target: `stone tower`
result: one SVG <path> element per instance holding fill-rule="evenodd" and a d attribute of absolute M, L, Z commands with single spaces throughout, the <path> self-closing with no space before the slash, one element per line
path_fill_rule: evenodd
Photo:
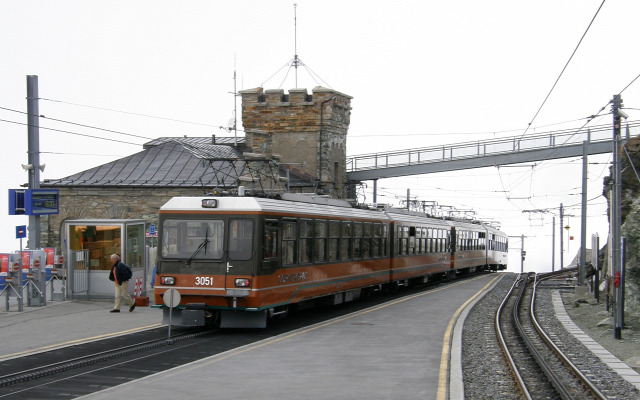
<path fill-rule="evenodd" d="M 245 132 L 246 143 L 253 153 L 269 155 L 280 161 L 281 165 L 290 166 L 315 180 L 320 191 L 338 198 L 346 198 L 346 137 L 350 121 L 351 101 L 352 97 L 324 87 L 315 87 L 309 95 L 306 89 L 290 89 L 288 95 L 282 90 L 264 90 L 260 88 L 240 91 L 242 99 L 242 121 Z"/>

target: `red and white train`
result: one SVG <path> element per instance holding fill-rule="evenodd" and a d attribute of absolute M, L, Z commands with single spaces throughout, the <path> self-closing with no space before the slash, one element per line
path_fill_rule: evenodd
<path fill-rule="evenodd" d="M 477 271 L 506 269 L 508 245 L 507 237 L 504 233 L 485 224 L 434 218 L 400 209 L 370 210 L 353 208 L 346 202 L 315 196 L 286 194 L 280 199 L 253 197 L 176 197 L 167 202 L 159 211 L 159 243 L 154 292 L 155 304 L 160 305 L 168 298 L 179 299 L 170 316 L 170 307 L 163 306 L 163 322 L 183 326 L 197 326 L 209 323 L 223 327 L 265 327 L 269 317 L 285 314 L 290 308 L 312 300 L 336 304 L 354 299 L 372 290 L 440 279 L 450 279 L 458 275 Z"/>

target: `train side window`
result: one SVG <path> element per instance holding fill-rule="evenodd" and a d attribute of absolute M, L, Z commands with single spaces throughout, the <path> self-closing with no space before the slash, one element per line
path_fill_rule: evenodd
<path fill-rule="evenodd" d="M 321 220 L 316 220 L 314 226 L 315 230 L 314 233 L 314 262 L 322 262 L 326 260 L 326 252 L 327 232 L 328 234 L 327 225 L 327 221 Z"/>
<path fill-rule="evenodd" d="M 353 236 L 352 240 L 353 258 L 355 259 L 359 259 L 363 258 L 362 253 L 362 244 L 363 228 L 362 223 L 354 222 L 353 225 Z"/>
<path fill-rule="evenodd" d="M 404 255 L 408 254 L 408 244 L 409 232 L 408 227 L 398 226 L 398 231 L 397 229 L 398 237 L 398 254 L 400 255 Z"/>
<path fill-rule="evenodd" d="M 390 231 L 387 225 L 382 225 L 382 243 L 381 241 L 382 252 L 384 257 L 388 256 L 388 251 L 389 231 Z"/>
<path fill-rule="evenodd" d="M 299 220 L 300 229 L 298 245 L 299 251 L 299 263 L 307 263 L 311 262 L 311 255 L 313 243 L 313 224 L 311 220 Z"/>
<path fill-rule="evenodd" d="M 445 252 L 449 252 L 449 251 L 451 247 L 451 241 L 450 230 L 443 230 L 443 247 L 442 251 Z"/>
<path fill-rule="evenodd" d="M 329 221 L 329 228 L 328 251 L 328 261 L 336 261 L 338 258 L 338 252 L 339 246 L 338 246 L 340 235 L 340 225 L 339 221 Z"/>
<path fill-rule="evenodd" d="M 363 258 L 367 259 L 372 257 L 372 249 L 371 245 L 372 237 L 372 223 L 363 223 L 363 237 L 362 241 L 363 251 Z"/>
<path fill-rule="evenodd" d="M 288 265 L 296 264 L 296 221 L 283 221 L 282 226 L 282 256 L 283 264 Z"/>
<path fill-rule="evenodd" d="M 372 242 L 372 255 L 374 258 L 377 257 L 381 257 L 382 253 L 382 246 L 381 242 L 382 230 L 382 225 L 377 223 L 373 225 L 373 238 L 371 244 Z"/>
<path fill-rule="evenodd" d="M 254 221 L 251 219 L 231 219 L 229 223 L 229 260 L 248 260 L 252 258 L 253 254 L 253 235 Z"/>
<path fill-rule="evenodd" d="M 343 221 L 341 224 L 341 228 L 340 251 L 340 260 L 347 260 L 351 258 L 351 245 L 352 227 L 351 222 Z"/>
<path fill-rule="evenodd" d="M 416 254 L 416 239 L 417 231 L 415 227 L 409 227 L 408 230 L 408 254 Z"/>
<path fill-rule="evenodd" d="M 264 240 L 263 255 L 263 259 L 267 260 L 277 258 L 278 231 L 278 221 L 265 221 L 264 230 Z"/>
<path fill-rule="evenodd" d="M 434 244 L 433 252 L 436 253 L 440 252 L 440 230 L 438 229 L 434 229 L 433 235 L 434 233 L 433 246 Z"/>

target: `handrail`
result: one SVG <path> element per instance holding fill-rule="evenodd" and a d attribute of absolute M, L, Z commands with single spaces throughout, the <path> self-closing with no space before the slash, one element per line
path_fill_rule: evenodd
<path fill-rule="evenodd" d="M 347 172 L 386 168 L 404 165 L 412 165 L 455 160 L 473 157 L 480 157 L 545 149 L 560 149 L 566 146 L 580 145 L 585 141 L 592 143 L 612 141 L 612 128 L 611 124 L 593 126 L 588 129 L 576 131 L 575 129 L 550 132 L 534 135 L 518 136 L 482 141 L 465 142 L 449 145 L 443 145 L 413 149 L 358 155 L 347 158 Z M 640 127 L 640 121 L 629 121 L 626 126 L 628 129 Z"/>

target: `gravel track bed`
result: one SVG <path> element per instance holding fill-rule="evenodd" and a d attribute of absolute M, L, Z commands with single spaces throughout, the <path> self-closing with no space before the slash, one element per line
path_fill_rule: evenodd
<path fill-rule="evenodd" d="M 498 344 L 493 325 L 495 313 L 518 274 L 510 274 L 499 281 L 494 288 L 475 305 L 465 320 L 462 338 L 462 366 L 465 398 L 472 399 L 489 398 L 512 399 L 520 399 L 521 395 L 517 390 Z M 640 398 L 640 391 L 610 368 L 565 329 L 561 322 L 557 319 L 552 301 L 552 293 L 558 290 L 556 286 L 547 288 L 540 286 L 538 293 L 539 299 L 535 306 L 539 320 L 544 321 L 543 327 L 550 330 L 554 339 L 566 353 L 572 361 L 588 364 L 598 372 L 596 377 L 590 376 L 598 388 L 611 399 L 633 399 Z M 631 348 L 638 345 L 629 339 L 628 344 Z"/>

